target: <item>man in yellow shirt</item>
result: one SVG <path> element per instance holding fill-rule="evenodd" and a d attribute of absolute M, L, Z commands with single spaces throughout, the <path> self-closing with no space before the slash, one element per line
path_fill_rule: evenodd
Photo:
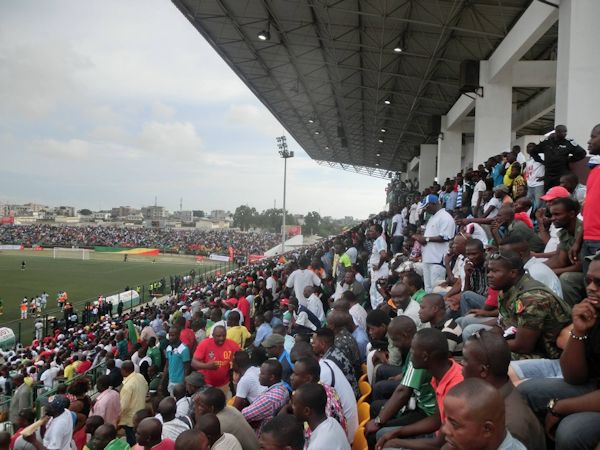
<path fill-rule="evenodd" d="M 238 311 L 231 311 L 228 316 L 227 321 L 227 339 L 230 339 L 237 343 L 242 349 L 246 347 L 247 340 L 252 336 L 246 327 L 240 324 L 241 317 Z"/>
<path fill-rule="evenodd" d="M 67 381 L 71 381 L 77 372 L 76 371 L 79 366 L 82 362 L 78 360 L 78 355 L 73 355 L 71 364 L 67 365 L 64 369 L 64 376 Z"/>
<path fill-rule="evenodd" d="M 146 404 L 146 396 L 148 392 L 148 385 L 142 374 L 134 372 L 134 364 L 130 361 L 124 361 L 121 366 L 121 373 L 123 377 L 123 384 L 120 393 L 121 414 L 119 421 L 119 426 L 123 427 L 125 431 L 127 441 L 131 447 L 136 443 L 135 433 L 133 427 L 133 417 L 136 412 L 145 408 Z"/>

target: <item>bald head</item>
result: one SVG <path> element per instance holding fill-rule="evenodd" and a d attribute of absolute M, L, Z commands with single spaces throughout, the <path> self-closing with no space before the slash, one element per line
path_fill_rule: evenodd
<path fill-rule="evenodd" d="M 476 378 L 469 378 L 460 383 L 455 386 L 447 393 L 447 397 L 462 399 L 465 403 L 466 407 L 464 411 L 465 416 L 469 419 L 481 421 L 481 422 L 489 420 L 504 426 L 505 412 L 505 405 L 504 400 L 498 390 L 488 383 L 483 380 Z"/>
<path fill-rule="evenodd" d="M 211 448 L 217 440 L 222 436 L 220 422 L 218 418 L 215 414 L 204 414 L 198 418 L 196 425 L 196 429 L 204 433 L 208 439 Z"/>
<path fill-rule="evenodd" d="M 175 418 L 177 406 L 176 408 L 176 400 L 172 397 L 166 397 L 161 400 L 158 406 L 158 411 L 163 418 L 163 422 L 167 422 L 172 420 Z"/>
<path fill-rule="evenodd" d="M 206 435 L 201 431 L 197 429 L 193 429 L 182 432 L 177 438 L 175 442 L 175 450 L 209 450 L 211 446 Z"/>
<path fill-rule="evenodd" d="M 105 424 L 100 426 L 95 430 L 93 434 L 94 448 L 97 450 L 103 450 L 110 442 L 116 438 L 117 434 L 116 428 L 111 424 Z"/>
<path fill-rule="evenodd" d="M 146 448 L 150 448 L 156 445 L 161 442 L 162 438 L 162 424 L 158 419 L 154 418 L 146 418 L 141 421 L 138 426 L 136 431 L 136 435 L 137 443 L 141 446 Z"/>
<path fill-rule="evenodd" d="M 327 323 L 330 328 L 336 332 L 344 328 L 347 328 L 352 320 L 351 315 L 346 311 L 336 309 L 329 314 L 327 318 Z"/>
<path fill-rule="evenodd" d="M 404 333 L 413 335 L 417 332 L 415 323 L 410 317 L 401 315 L 394 318 L 390 321 L 388 328 L 388 332 L 393 334 L 398 333 Z"/>

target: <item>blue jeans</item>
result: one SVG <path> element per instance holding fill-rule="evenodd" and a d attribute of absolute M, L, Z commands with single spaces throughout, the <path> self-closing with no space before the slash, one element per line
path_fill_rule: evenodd
<path fill-rule="evenodd" d="M 543 378 L 527 380 L 517 386 L 517 390 L 521 393 L 528 402 L 534 412 L 539 415 L 545 414 L 547 405 L 550 399 L 554 398 L 558 399 L 576 397 L 588 393 L 596 389 L 596 383 L 592 382 L 582 385 L 572 385 L 567 383 L 561 378 Z"/>
<path fill-rule="evenodd" d="M 600 248 L 600 240 L 584 240 L 582 244 L 580 255 L 580 259 L 583 265 L 583 275 L 587 274 L 590 262 L 584 257 L 594 255 Z"/>
<path fill-rule="evenodd" d="M 467 326 L 463 329 L 463 333 L 462 334 L 463 338 L 463 342 L 465 341 L 474 334 L 478 331 L 485 330 L 490 330 L 494 327 L 493 326 L 480 323 L 475 323 Z"/>
<path fill-rule="evenodd" d="M 531 200 L 532 204 L 533 212 L 541 206 L 540 203 L 541 203 L 540 198 L 544 193 L 544 187 L 545 186 L 542 185 L 533 187 L 528 186 L 528 190 L 527 197 Z"/>
<path fill-rule="evenodd" d="M 562 419 L 557 428 L 555 438 L 555 450 L 583 450 L 594 449 L 600 441 L 600 412 L 582 412 L 569 415 Z"/>
<path fill-rule="evenodd" d="M 468 311 L 472 309 L 482 309 L 485 303 L 486 297 L 471 291 L 466 291 L 461 294 L 460 301 L 460 315 L 463 316 L 467 315 Z"/>
<path fill-rule="evenodd" d="M 562 378 L 562 372 L 559 359 L 531 359 L 527 360 L 521 360 L 511 361 L 510 366 L 519 377 L 522 380 L 537 378 L 537 379 L 544 378 Z"/>

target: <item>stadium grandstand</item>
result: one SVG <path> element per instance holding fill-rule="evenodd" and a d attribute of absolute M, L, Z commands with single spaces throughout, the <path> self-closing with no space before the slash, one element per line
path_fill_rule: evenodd
<path fill-rule="evenodd" d="M 526 449 L 595 450 L 600 442 L 600 353 L 600 224 L 595 206 L 600 194 L 600 119 L 594 110 L 600 93 L 592 84 L 600 73 L 600 63 L 591 56 L 599 38 L 592 22 L 600 16 L 600 2 L 592 0 L 416 1 L 380 2 L 338 1 L 172 0 L 175 4 L 316 162 L 390 180 L 385 195 L 389 207 L 334 237 L 184 284 L 146 304 L 115 314 L 105 311 L 91 320 L 60 323 L 34 340 L 3 351 L 0 387 L 5 395 L 6 429 L 13 432 L 13 448 L 69 449 L 71 445 L 94 450 L 139 448 L 250 449 L 268 448 L 356 450 L 392 448 Z"/>

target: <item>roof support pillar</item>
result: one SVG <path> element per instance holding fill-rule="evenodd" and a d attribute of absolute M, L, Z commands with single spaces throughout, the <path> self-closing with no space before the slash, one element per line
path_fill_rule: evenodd
<path fill-rule="evenodd" d="M 455 127 L 452 129 L 447 129 L 447 116 L 442 116 L 441 121 L 441 131 L 438 140 L 437 163 L 437 175 L 440 185 L 448 178 L 453 178 L 461 169 L 462 141 L 462 131 L 461 127 Z"/>
<path fill-rule="evenodd" d="M 512 79 L 510 71 L 505 71 L 496 77 L 493 83 L 489 81 L 489 61 L 481 61 L 480 68 L 480 83 L 483 88 L 483 97 L 476 97 L 475 118 L 474 159 L 473 163 L 474 167 L 484 162 L 490 157 L 505 151 L 509 151 L 511 147 L 512 117 Z"/>
<path fill-rule="evenodd" d="M 420 158 L 418 178 L 419 184 L 419 190 L 422 190 L 426 187 L 432 185 L 434 178 L 436 175 L 436 167 L 435 160 L 437 156 L 438 148 L 438 144 L 420 144 Z"/>
<path fill-rule="evenodd" d="M 563 0 L 560 5 L 559 16 L 558 51 L 555 123 L 567 125 L 569 136 L 573 138 L 580 144 L 587 142 L 591 128 L 600 121 L 598 117 L 598 106 L 600 102 L 600 89 L 598 89 L 598 74 L 600 74 L 600 60 L 597 56 L 600 45 L 600 35 L 597 28 L 597 22 L 600 15 L 600 0 Z"/>

